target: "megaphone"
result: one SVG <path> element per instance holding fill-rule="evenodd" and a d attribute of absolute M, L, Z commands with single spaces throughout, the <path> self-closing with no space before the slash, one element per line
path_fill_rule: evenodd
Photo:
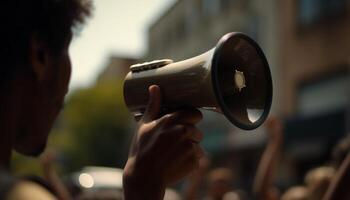
<path fill-rule="evenodd" d="M 270 110 L 272 99 L 272 83 L 271 74 L 268 63 L 263 52 L 255 41 L 243 33 L 234 32 L 226 34 L 222 37 L 214 48 L 198 56 L 183 61 L 175 62 L 169 59 L 159 60 L 133 65 L 130 67 L 130 71 L 126 76 L 124 83 L 124 97 L 126 105 L 135 117 L 142 116 L 148 101 L 148 87 L 151 85 L 157 85 L 161 88 L 162 94 L 162 109 L 167 110 L 175 110 L 184 107 L 192 107 L 210 110 L 221 113 L 232 123 L 238 127 L 245 130 L 251 130 L 260 126 L 265 120 Z"/>

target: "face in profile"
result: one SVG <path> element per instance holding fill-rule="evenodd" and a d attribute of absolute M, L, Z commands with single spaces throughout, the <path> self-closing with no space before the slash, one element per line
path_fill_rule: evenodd
<path fill-rule="evenodd" d="M 69 39 L 61 50 L 52 52 L 44 46 L 32 49 L 31 64 L 35 66 L 33 77 L 24 76 L 22 88 L 25 88 L 22 93 L 21 102 L 22 107 L 20 111 L 21 114 L 20 125 L 17 129 L 14 148 L 18 152 L 26 155 L 37 156 L 44 151 L 47 141 L 48 135 L 53 124 L 62 107 L 66 93 L 67 93 L 71 71 L 71 64 L 68 50 L 70 41 L 70 37 Z"/>

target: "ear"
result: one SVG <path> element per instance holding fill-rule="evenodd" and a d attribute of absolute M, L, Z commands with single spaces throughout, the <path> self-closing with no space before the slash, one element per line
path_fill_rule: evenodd
<path fill-rule="evenodd" d="M 50 56 L 48 47 L 46 43 L 44 41 L 34 34 L 31 39 L 29 49 L 29 56 L 30 54 L 29 60 L 31 67 L 37 81 L 40 82 L 46 79 L 48 75 L 49 69 Z"/>

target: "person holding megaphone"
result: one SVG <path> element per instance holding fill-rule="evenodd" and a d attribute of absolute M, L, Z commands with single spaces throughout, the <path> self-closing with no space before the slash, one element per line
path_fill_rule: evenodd
<path fill-rule="evenodd" d="M 262 124 L 268 113 L 271 104 L 272 88 L 270 73 L 266 60 L 262 52 L 254 41 L 241 33 L 230 33 L 222 38 L 215 49 L 193 60 L 180 63 L 158 62 L 133 66 L 132 71 L 124 86 L 124 94 L 127 105 L 134 114 L 138 113 L 139 127 L 134 137 L 124 172 L 124 188 L 126 200 L 159 200 L 163 198 L 166 186 L 181 179 L 198 166 L 198 160 L 204 154 L 199 144 L 204 134 L 195 126 L 202 118 L 202 113 L 195 107 L 207 107 L 222 113 L 234 124 L 244 129 L 251 130 Z M 90 0 L 40 0 L 36 1 L 18 0 L 5 0 L 0 2 L 2 10 L 1 15 L 2 25 L 0 54 L 1 58 L 0 99 L 0 199 L 13 200 L 32 199 L 51 200 L 59 197 L 42 185 L 31 181 L 13 176 L 10 172 L 11 154 L 13 150 L 28 156 L 37 156 L 44 151 L 50 131 L 57 116 L 63 106 L 64 98 L 67 93 L 72 68 L 68 49 L 73 35 L 72 29 L 80 26 L 91 13 L 91 4 Z M 176 73 L 164 73 L 166 80 L 175 81 L 181 71 L 191 76 L 187 80 L 197 77 L 203 78 L 199 85 L 183 81 L 182 89 L 187 95 L 173 94 L 173 101 L 168 97 L 173 88 L 162 84 L 164 77 L 160 80 L 146 77 L 169 68 L 175 69 Z M 206 94 L 204 99 L 196 98 L 191 100 L 191 95 Z M 204 93 L 196 93 L 195 88 Z"/>
<path fill-rule="evenodd" d="M 132 65 L 124 83 L 124 96 L 125 102 L 131 112 L 139 122 L 139 129 L 134 137 L 124 174 L 124 190 L 126 199 L 162 199 L 167 185 L 178 181 L 198 166 L 198 162 L 203 153 L 199 143 L 204 135 L 195 126 L 203 117 L 197 108 L 203 108 L 221 113 L 233 124 L 245 130 L 251 130 L 260 126 L 265 120 L 270 110 L 272 98 L 272 82 L 271 75 L 267 61 L 261 49 L 255 41 L 242 33 L 228 33 L 220 39 L 216 47 L 198 56 L 183 61 L 175 62 L 170 59 L 166 59 Z"/>
<path fill-rule="evenodd" d="M 36 157 L 44 151 L 51 128 L 59 112 L 63 106 L 64 98 L 67 93 L 72 68 L 68 49 L 73 35 L 72 29 L 81 25 L 90 14 L 91 2 L 87 0 L 40 0 L 36 1 L 18 0 L 5 0 L 0 3 L 2 9 L 1 16 L 3 20 L 0 38 L 2 42 L 0 49 L 1 54 L 0 81 L 1 92 L 0 97 L 0 199 L 9 200 L 30 200 L 35 199 L 50 200 L 59 198 L 55 193 L 48 189 L 47 184 L 42 184 L 11 174 L 10 165 L 12 150 L 24 155 Z M 162 102 L 161 88 L 152 85 L 149 89 L 149 102 L 143 117 L 139 122 L 140 126 L 134 138 L 129 158 L 125 167 L 124 179 L 125 199 L 162 199 L 166 185 L 176 181 L 183 177 L 196 167 L 202 152 L 198 143 L 203 138 L 202 134 L 195 126 L 203 117 L 197 109 L 180 109 L 165 115 L 159 115 Z"/>

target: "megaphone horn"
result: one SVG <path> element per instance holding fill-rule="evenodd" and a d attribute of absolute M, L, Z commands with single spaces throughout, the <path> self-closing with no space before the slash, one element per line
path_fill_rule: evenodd
<path fill-rule="evenodd" d="M 256 42 L 245 34 L 236 32 L 225 34 L 214 48 L 198 56 L 183 61 L 175 62 L 169 59 L 159 60 L 133 65 L 130 67 L 130 71 L 127 75 L 124 82 L 124 97 L 126 104 L 129 109 L 135 116 L 143 114 L 148 100 L 148 87 L 151 85 L 159 85 L 162 91 L 162 108 L 172 110 L 184 107 L 193 107 L 211 110 L 222 113 L 232 123 L 241 129 L 250 130 L 257 128 L 264 122 L 270 110 L 272 99 L 272 81 L 269 66 L 264 54 Z"/>

